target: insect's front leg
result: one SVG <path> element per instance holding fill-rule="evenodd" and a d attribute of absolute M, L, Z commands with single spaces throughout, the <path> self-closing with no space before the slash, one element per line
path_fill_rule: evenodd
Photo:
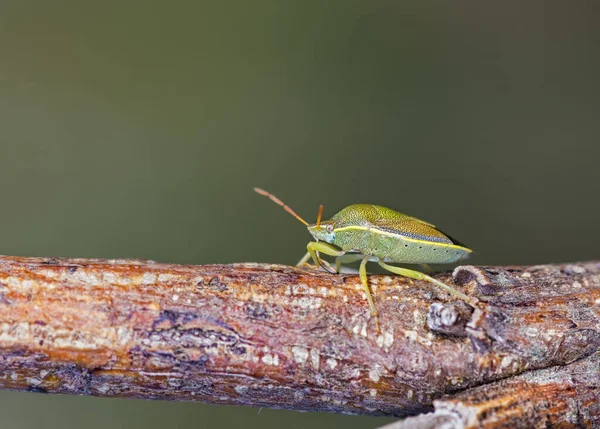
<path fill-rule="evenodd" d="M 340 250 L 329 244 L 324 242 L 309 242 L 307 245 L 308 252 L 312 258 L 316 265 L 320 266 L 329 272 L 334 274 L 338 272 L 329 264 L 325 261 L 320 258 L 319 251 L 330 256 L 335 256 L 339 257 L 345 254 L 345 252 Z"/>
<path fill-rule="evenodd" d="M 297 266 L 301 266 L 307 263 L 311 256 L 309 252 L 306 252 L 306 253 L 300 260 L 296 265 Z"/>
<path fill-rule="evenodd" d="M 300 259 L 296 265 L 298 267 L 303 266 L 307 266 L 311 268 L 319 269 L 320 265 L 313 266 L 313 265 L 308 264 L 308 262 L 311 258 L 311 254 L 307 251 L 304 256 Z M 328 265 L 326 262 L 321 259 L 322 263 Z M 317 251 L 317 255 L 318 257 L 318 253 Z"/>

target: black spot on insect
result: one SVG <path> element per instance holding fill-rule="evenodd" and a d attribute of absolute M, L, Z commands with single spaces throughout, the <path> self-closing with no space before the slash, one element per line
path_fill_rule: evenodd
<path fill-rule="evenodd" d="M 71 274 L 75 273 L 77 271 L 78 267 L 79 266 L 69 266 L 68 269 L 68 273 Z"/>
<path fill-rule="evenodd" d="M 53 258 L 46 260 L 42 262 L 42 264 L 47 265 L 58 265 L 60 260 L 57 258 Z"/>
<path fill-rule="evenodd" d="M 40 346 L 43 346 L 44 344 L 44 340 L 40 340 L 39 343 Z"/>

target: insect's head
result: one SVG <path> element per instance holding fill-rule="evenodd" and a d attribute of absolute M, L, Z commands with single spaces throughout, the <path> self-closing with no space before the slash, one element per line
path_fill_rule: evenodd
<path fill-rule="evenodd" d="M 323 206 L 320 204 L 317 220 L 315 224 L 310 224 L 298 215 L 288 206 L 272 194 L 259 188 L 254 188 L 255 191 L 261 195 L 269 197 L 272 201 L 281 206 L 289 213 L 301 222 L 306 225 L 311 235 L 318 241 L 324 241 L 329 243 L 333 243 L 335 236 L 333 221 L 329 220 L 321 222 L 323 210 Z"/>
<path fill-rule="evenodd" d="M 333 243 L 335 239 L 335 232 L 333 223 L 330 219 L 326 221 L 320 222 L 313 224 L 308 225 L 307 227 L 310 233 L 316 240 L 331 243 Z"/>

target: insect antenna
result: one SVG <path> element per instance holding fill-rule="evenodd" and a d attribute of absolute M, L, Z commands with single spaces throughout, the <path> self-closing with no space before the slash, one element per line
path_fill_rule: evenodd
<path fill-rule="evenodd" d="M 320 205 L 319 207 L 317 220 L 316 223 L 316 227 L 319 228 L 320 228 L 320 223 L 322 218 L 323 210 L 323 205 Z"/>
<path fill-rule="evenodd" d="M 301 222 L 307 226 L 309 225 L 307 221 L 306 221 L 297 214 L 288 206 L 275 196 L 272 194 L 260 188 L 259 188 L 254 187 L 254 191 L 261 195 L 265 196 L 271 199 L 272 201 L 281 206 L 289 213 Z"/>

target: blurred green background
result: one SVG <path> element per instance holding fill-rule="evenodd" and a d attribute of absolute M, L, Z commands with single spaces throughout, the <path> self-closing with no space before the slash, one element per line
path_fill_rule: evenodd
<path fill-rule="evenodd" d="M 293 264 L 303 253 L 309 236 L 302 225 L 251 190 L 256 185 L 272 191 L 306 218 L 313 219 L 321 202 L 327 216 L 356 201 L 382 204 L 431 221 L 477 250 L 474 264 L 530 264 L 599 258 L 600 124 L 600 71 L 598 6 L 592 2 L 450 2 L 340 1 L 106 2 L 6 0 L 0 4 L 0 173 L 2 254 L 18 255 L 123 258 L 134 257 L 193 264 L 263 261 Z M 386 423 L 388 419 L 214 406 L 0 392 L 2 428 L 118 428 L 211 427 L 370 428 Z"/>

